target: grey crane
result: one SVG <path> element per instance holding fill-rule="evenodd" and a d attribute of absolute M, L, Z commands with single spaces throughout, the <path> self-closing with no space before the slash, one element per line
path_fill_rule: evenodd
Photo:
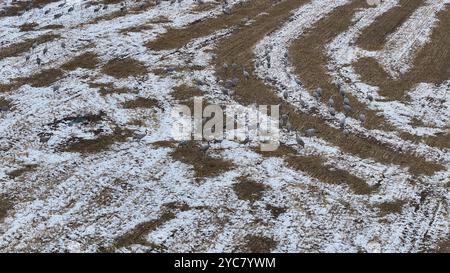
<path fill-rule="evenodd" d="M 366 120 L 366 118 L 365 114 L 361 113 L 359 116 L 359 118 L 360 122 L 364 124 Z"/>
<path fill-rule="evenodd" d="M 306 136 L 311 138 L 311 137 L 315 136 L 316 132 L 317 131 L 313 128 L 309 128 L 311 129 L 307 129 L 305 132 L 305 134 Z"/>
<path fill-rule="evenodd" d="M 329 107 L 328 112 L 329 110 L 330 115 L 335 116 L 336 114 L 336 112 L 334 108 L 333 107 Z"/>
<path fill-rule="evenodd" d="M 300 135 L 297 133 L 296 136 L 296 140 L 297 144 L 303 148 L 305 147 L 305 144 Z"/>
<path fill-rule="evenodd" d="M 343 130 L 345 127 L 346 122 L 346 118 L 344 116 L 339 122 L 339 127 Z"/>

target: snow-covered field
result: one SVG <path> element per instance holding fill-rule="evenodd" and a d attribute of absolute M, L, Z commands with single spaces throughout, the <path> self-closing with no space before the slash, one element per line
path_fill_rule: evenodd
<path fill-rule="evenodd" d="M 371 6 L 364 0 L 175 0 L 117 1 L 57 0 L 19 1 L 5 0 L 0 6 L 0 252 L 421 252 L 450 251 L 450 50 L 446 41 L 450 41 L 450 0 L 414 1 L 386 0 Z M 281 104 L 280 148 L 273 152 L 261 152 L 258 139 L 213 141 L 204 153 L 205 141 L 178 142 L 173 139 L 173 125 L 178 121 L 171 112 L 179 104 L 191 105 L 194 96 L 202 98 L 205 103 L 240 108 L 255 104 Z M 373 34 L 382 37 L 378 50 L 364 48 L 359 40 L 372 25 L 381 25 Z M 417 1 L 410 13 L 396 16 L 392 11 Z M 372 62 L 385 74 L 384 78 L 367 73 Z"/>

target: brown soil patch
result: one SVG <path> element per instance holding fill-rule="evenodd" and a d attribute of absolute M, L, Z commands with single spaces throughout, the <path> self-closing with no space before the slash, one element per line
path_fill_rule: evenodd
<path fill-rule="evenodd" d="M 358 46 L 367 50 L 381 50 L 384 46 L 386 42 L 387 37 L 391 34 L 395 32 L 417 9 L 425 4 L 425 0 L 401 0 L 398 6 L 392 9 L 380 16 L 367 28 L 363 32 L 359 37 L 357 41 Z"/>
<path fill-rule="evenodd" d="M 231 170 L 233 166 L 232 162 L 222 159 L 209 156 L 208 153 L 204 153 L 200 150 L 200 146 L 196 142 L 191 141 L 188 145 L 177 147 L 171 154 L 172 158 L 194 167 L 195 174 L 197 178 L 212 177 L 219 175 L 221 173 Z"/>
<path fill-rule="evenodd" d="M 376 206 L 379 210 L 379 216 L 382 217 L 392 213 L 397 214 L 402 212 L 403 208 L 406 203 L 406 201 L 402 200 L 395 200 L 397 201 L 388 202 L 380 204 Z"/>
<path fill-rule="evenodd" d="M 138 97 L 134 100 L 128 101 L 124 103 L 123 102 L 123 107 L 129 109 L 143 108 L 147 108 L 152 109 L 158 107 L 159 103 L 158 101 L 154 99 Z"/>
<path fill-rule="evenodd" d="M 440 243 L 437 250 L 438 253 L 450 253 L 450 238 L 449 238 L 445 240 Z"/>
<path fill-rule="evenodd" d="M 410 172 L 414 174 L 425 174 L 430 175 L 437 171 L 445 169 L 442 165 L 426 161 L 425 159 L 411 154 L 397 151 L 370 138 L 364 138 L 354 135 L 345 135 L 340 130 L 330 127 L 320 118 L 310 113 L 304 113 L 296 112 L 295 108 L 287 104 L 282 104 L 281 113 L 291 113 L 290 121 L 296 127 L 300 129 L 311 128 L 316 128 L 318 136 L 331 143 L 339 147 L 342 151 L 356 155 L 362 158 L 372 158 L 380 162 L 408 167 Z M 266 11 L 269 15 L 262 17 L 257 17 L 251 28 L 241 28 L 236 31 L 229 37 L 219 43 L 215 51 L 217 55 L 216 62 L 217 77 L 225 81 L 229 78 L 221 68 L 224 63 L 235 63 L 245 66 L 250 74 L 254 74 L 253 69 L 253 48 L 256 43 L 266 35 L 273 31 L 289 17 L 289 11 L 293 10 L 307 1 L 292 1 L 288 0 L 275 5 Z M 241 75 L 238 86 L 235 89 L 235 100 L 244 105 L 248 105 L 255 103 L 262 105 L 270 105 L 277 104 L 280 100 L 269 87 L 259 80 L 252 77 L 248 80 L 244 80 Z"/>
<path fill-rule="evenodd" d="M 21 176 L 25 174 L 25 173 L 32 172 L 37 168 L 37 165 L 26 165 L 16 170 L 12 171 L 6 174 L 11 178 L 12 179 L 13 179 Z"/>
<path fill-rule="evenodd" d="M 39 72 L 30 76 L 21 78 L 16 78 L 14 83 L 18 86 L 22 86 L 23 85 L 28 84 L 33 87 L 46 87 L 52 84 L 60 79 L 64 76 L 64 71 L 60 69 L 56 69 L 52 68 L 50 69 L 46 69 L 42 70 Z"/>
<path fill-rule="evenodd" d="M 161 246 L 157 246 L 148 242 L 144 237 L 154 230 L 175 218 L 177 213 L 182 211 L 186 211 L 190 209 L 186 204 L 172 203 L 168 203 L 170 204 L 165 204 L 161 211 L 160 215 L 157 219 L 146 222 L 139 224 L 134 228 L 130 231 L 121 236 L 115 241 L 111 247 L 105 250 L 105 252 L 111 252 L 116 249 L 129 246 L 134 244 L 138 244 L 151 247 L 162 250 Z"/>
<path fill-rule="evenodd" d="M 52 24 L 48 25 L 41 27 L 41 30 L 56 30 L 66 28 L 63 25 L 59 24 Z"/>
<path fill-rule="evenodd" d="M 298 157 L 290 157 L 285 160 L 289 166 L 297 170 L 305 172 L 315 178 L 325 183 L 336 185 L 347 185 L 355 194 L 360 195 L 364 195 L 373 193 L 376 189 L 376 188 L 371 187 L 363 180 L 351 174 L 345 170 L 339 169 L 324 165 L 323 159 L 317 156 L 305 157 L 296 156 Z"/>
<path fill-rule="evenodd" d="M 270 211 L 273 217 L 276 218 L 287 211 L 287 209 L 286 207 L 282 207 L 274 206 L 270 204 L 267 204 L 266 207 L 266 209 Z"/>
<path fill-rule="evenodd" d="M 200 97 L 203 95 L 201 91 L 197 88 L 190 86 L 184 85 L 179 86 L 175 87 L 173 92 L 171 92 L 172 97 L 178 101 L 181 102 L 189 101 L 195 97 Z"/>
<path fill-rule="evenodd" d="M 36 30 L 34 29 L 40 25 L 34 22 L 32 23 L 28 23 L 24 24 L 19 27 L 20 31 L 25 32 L 26 32 L 34 30 Z"/>
<path fill-rule="evenodd" d="M 61 66 L 62 69 L 66 70 L 71 71 L 75 70 L 79 68 L 88 69 L 94 69 L 99 65 L 100 61 L 97 54 L 92 52 L 87 52 L 85 53 L 80 55 L 73 58 Z"/>
<path fill-rule="evenodd" d="M 60 37 L 59 35 L 51 34 L 46 34 L 33 39 L 28 39 L 24 41 L 15 44 L 9 45 L 10 46 L 4 48 L 0 48 L 0 59 L 2 59 L 10 57 L 16 57 L 23 53 L 28 51 L 32 48 L 33 44 L 39 45 L 45 43 L 50 42 Z"/>
<path fill-rule="evenodd" d="M 147 30 L 151 30 L 153 28 L 152 26 L 147 24 L 142 24 L 144 25 L 134 26 L 123 29 L 120 30 L 120 33 L 125 34 L 132 32 L 141 32 Z"/>
<path fill-rule="evenodd" d="M 6 100 L 7 99 L 0 98 L 0 109 L 5 110 L 9 110 L 11 109 L 11 105 L 10 101 Z"/>
<path fill-rule="evenodd" d="M 27 10 L 29 8 L 41 8 L 50 3 L 54 2 L 58 2 L 59 0 L 32 0 L 27 1 L 16 1 L 16 3 L 12 5 L 1 11 L 0 12 L 0 17 L 4 16 L 7 17 L 12 16 L 16 16 Z"/>
<path fill-rule="evenodd" d="M 130 76 L 140 76 L 144 75 L 148 72 L 146 67 L 144 63 L 139 61 L 132 58 L 126 58 L 124 59 L 115 59 L 111 60 L 103 66 L 102 71 L 106 74 L 119 79 L 122 78 L 126 78 Z"/>
<path fill-rule="evenodd" d="M 90 82 L 88 83 L 90 87 L 90 88 L 99 89 L 99 93 L 103 96 L 105 96 L 109 94 L 119 94 L 132 93 L 136 93 L 136 92 L 127 88 L 123 87 L 119 88 L 120 87 L 115 87 L 113 83 L 100 83 Z"/>
<path fill-rule="evenodd" d="M 246 177 L 240 177 L 237 182 L 233 185 L 233 189 L 239 199 L 254 202 L 260 200 L 266 190 L 267 186 L 261 183 L 256 182 L 251 180 Z"/>
<path fill-rule="evenodd" d="M 202 12 L 209 11 L 213 9 L 218 6 L 218 3 L 199 3 L 201 4 L 197 4 L 192 10 L 192 11 L 197 12 Z"/>
<path fill-rule="evenodd" d="M 255 253 L 269 253 L 275 249 L 278 244 L 278 242 L 277 242 L 271 238 L 270 238 L 263 236 L 247 235 L 244 239 L 244 243 L 241 250 L 244 252 Z"/>
<path fill-rule="evenodd" d="M 3 196 L 0 196 L 0 223 L 2 223 L 4 219 L 7 215 L 8 209 L 9 211 L 12 207 L 12 205 L 11 203 L 8 199 Z"/>
<path fill-rule="evenodd" d="M 95 139 L 88 139 L 74 138 L 70 139 L 67 143 L 61 150 L 65 152 L 69 152 L 88 153 L 86 154 L 94 153 L 98 153 L 106 150 L 116 143 L 125 142 L 127 138 L 131 137 L 133 135 L 132 132 L 126 129 L 116 128 L 112 134 L 108 135 L 102 135 Z"/>

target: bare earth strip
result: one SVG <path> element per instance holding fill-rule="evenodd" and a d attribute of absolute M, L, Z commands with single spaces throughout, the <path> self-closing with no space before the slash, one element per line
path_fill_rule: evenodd
<path fill-rule="evenodd" d="M 333 128 L 328 125 L 320 118 L 311 114 L 297 112 L 292 106 L 283 104 L 281 111 L 285 113 L 290 112 L 293 125 L 298 128 L 316 128 L 318 136 L 337 146 L 346 152 L 357 155 L 363 158 L 372 158 L 380 162 L 391 163 L 410 168 L 410 172 L 414 174 L 432 174 L 436 171 L 444 169 L 441 165 L 429 162 L 422 158 L 408 153 L 400 153 L 371 139 L 363 139 L 354 135 L 344 135 L 340 130 Z M 227 80 L 227 76 L 221 67 L 225 63 L 235 63 L 245 66 L 253 75 L 253 46 L 268 33 L 275 30 L 279 26 L 279 22 L 287 20 L 288 16 L 287 9 L 292 10 L 300 4 L 296 1 L 287 1 L 273 7 L 273 8 L 267 11 L 267 15 L 256 19 L 251 28 L 241 28 L 223 42 L 219 44 L 216 50 L 217 55 L 216 64 L 218 77 L 223 80 Z M 263 105 L 277 104 L 280 100 L 264 83 L 259 80 L 252 78 L 248 80 L 242 79 L 236 89 L 236 99 L 240 104 L 248 105 L 255 103 Z M 358 2 L 337 10 L 331 16 L 335 18 L 345 18 L 353 13 L 354 9 L 360 6 L 362 2 Z"/>
<path fill-rule="evenodd" d="M 450 37 L 449 33 L 450 27 L 450 7 L 439 13 L 439 23 L 434 31 L 430 41 L 416 56 L 411 70 L 398 79 L 394 79 L 388 75 L 377 61 L 372 58 L 362 58 L 354 63 L 355 70 L 361 77 L 362 81 L 379 87 L 379 94 L 391 100 L 407 101 L 406 93 L 419 83 L 430 83 L 438 85 L 442 83 L 450 78 L 450 50 L 448 46 L 450 43 Z M 449 135 L 444 135 L 426 138 L 425 142 L 432 146 L 446 148 L 450 148 L 450 141 L 448 141 Z M 421 138 L 415 138 L 407 134 L 403 134 L 404 137 L 414 140 L 418 140 Z"/>
<path fill-rule="evenodd" d="M 414 11 L 425 3 L 425 0 L 401 0 L 398 6 L 392 9 L 381 16 L 361 34 L 356 44 L 362 48 L 369 50 L 381 50 L 385 44 L 387 37 L 391 34 L 402 24 L 409 18 Z"/>

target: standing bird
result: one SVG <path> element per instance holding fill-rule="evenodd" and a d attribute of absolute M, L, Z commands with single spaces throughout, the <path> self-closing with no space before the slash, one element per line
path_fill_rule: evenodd
<path fill-rule="evenodd" d="M 335 116 L 336 114 L 336 112 L 334 108 L 332 107 L 330 107 L 329 110 L 329 112 L 331 116 Z"/>
<path fill-rule="evenodd" d="M 352 109 L 350 105 L 346 104 L 344 106 L 344 110 L 346 114 L 347 114 L 352 111 Z"/>
<path fill-rule="evenodd" d="M 359 119 L 362 124 L 364 124 L 366 120 L 366 118 L 365 114 L 362 113 L 359 115 Z"/>
<path fill-rule="evenodd" d="M 304 142 L 298 133 L 296 135 L 296 140 L 297 144 L 303 148 L 304 148 L 305 144 Z"/>
<path fill-rule="evenodd" d="M 43 55 L 46 55 L 48 51 L 48 49 L 46 46 L 43 51 Z"/>
<path fill-rule="evenodd" d="M 370 102 L 373 102 L 374 99 L 372 95 L 370 93 L 369 95 L 368 93 L 367 98 Z"/>
<path fill-rule="evenodd" d="M 210 144 L 208 143 L 204 145 L 203 144 L 200 148 L 200 151 L 204 153 L 205 154 L 206 154 L 210 147 Z"/>
<path fill-rule="evenodd" d="M 187 140 L 182 140 L 184 141 L 180 141 L 178 145 L 178 147 L 186 147 L 189 143 L 189 141 Z"/>
<path fill-rule="evenodd" d="M 244 78 L 247 80 L 249 80 L 250 76 L 250 74 L 245 70 L 244 69 L 243 74 Z"/>
<path fill-rule="evenodd" d="M 228 69 L 228 65 L 229 64 L 225 63 L 223 65 L 224 72 L 227 73 Z"/>
<path fill-rule="evenodd" d="M 311 129 L 307 129 L 305 132 L 305 134 L 306 136 L 311 138 L 311 137 L 315 136 L 316 130 L 312 128 Z"/>
<path fill-rule="evenodd" d="M 334 96 L 333 95 L 329 98 L 328 103 L 328 105 L 331 109 L 333 107 L 334 109 L 334 104 L 335 104 L 334 100 Z"/>
<path fill-rule="evenodd" d="M 38 56 L 36 59 L 36 61 L 37 65 L 41 65 L 41 60 Z"/>
<path fill-rule="evenodd" d="M 344 116 L 339 122 L 339 126 L 343 131 L 345 129 L 346 119 Z"/>
<path fill-rule="evenodd" d="M 348 97 L 344 97 L 343 103 L 345 104 L 343 105 L 350 105 L 350 101 Z"/>
<path fill-rule="evenodd" d="M 288 120 L 286 123 L 286 128 L 289 132 L 293 130 L 293 126 L 291 122 Z"/>

